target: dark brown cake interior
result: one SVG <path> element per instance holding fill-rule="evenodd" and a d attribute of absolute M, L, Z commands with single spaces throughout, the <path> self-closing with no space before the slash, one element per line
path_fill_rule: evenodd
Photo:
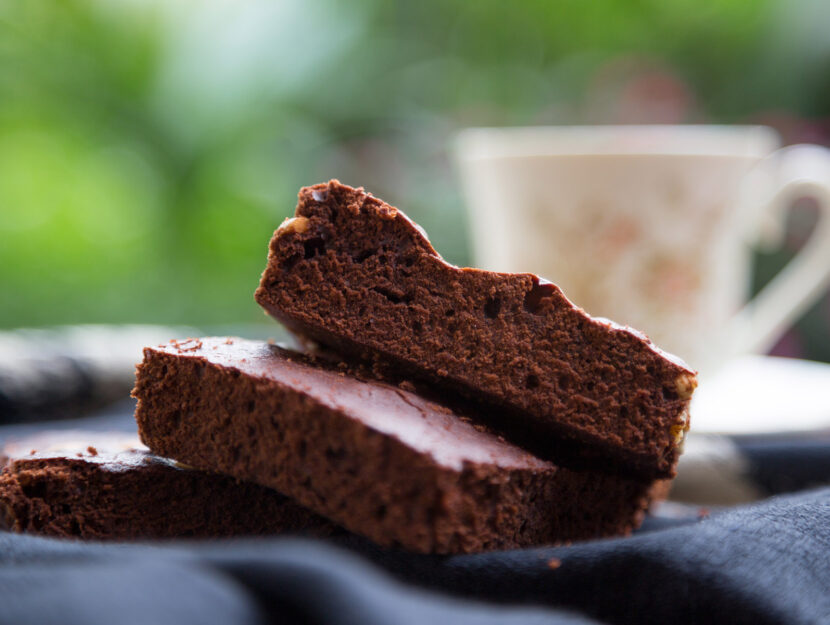
<path fill-rule="evenodd" d="M 229 477 L 194 470 L 150 454 L 134 435 L 70 431 L 46 433 L 6 445 L 2 452 L 6 466 L 0 474 L 0 529 L 55 536 L 106 539 L 134 539 L 225 536 L 296 532 L 327 535 L 340 531 L 333 524 L 303 508 L 276 492 L 254 484 L 240 483 Z"/>
<path fill-rule="evenodd" d="M 638 333 L 589 316 L 571 304 L 556 286 L 529 274 L 503 274 L 451 266 L 438 255 L 418 227 L 396 209 L 360 190 L 333 181 L 301 190 L 295 218 L 283 224 L 272 239 L 268 264 L 256 294 L 256 301 L 295 332 L 334 349 L 343 356 L 360 358 L 402 376 L 424 380 L 479 404 L 484 419 L 496 425 L 507 436 L 542 456 L 583 466 L 602 466 L 650 477 L 673 476 L 679 446 L 688 425 L 688 403 L 696 383 L 694 373 L 680 361 L 659 350 Z"/>
<path fill-rule="evenodd" d="M 380 544 L 424 552 L 453 553 L 534 545 L 626 533 L 640 522 L 652 483 L 592 472 L 572 472 L 539 459 L 460 417 L 446 408 L 402 389 L 374 381 L 364 381 L 268 344 L 235 339 L 205 338 L 145 350 L 134 394 L 139 400 L 136 416 L 143 441 L 158 454 L 276 488 L 299 503 Z"/>

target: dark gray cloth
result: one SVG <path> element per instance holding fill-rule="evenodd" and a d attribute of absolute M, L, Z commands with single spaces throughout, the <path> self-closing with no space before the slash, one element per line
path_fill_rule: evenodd
<path fill-rule="evenodd" d="M 629 538 L 586 542 L 569 546 L 451 557 L 421 556 L 380 549 L 354 536 L 326 542 L 286 538 L 142 544 L 98 544 L 0 533 L 0 623 L 122 624 L 253 623 L 413 624 L 418 623 L 662 623 L 768 624 L 830 623 L 830 488 L 771 498 L 753 505 L 718 510 L 700 521 L 695 514 L 673 519 L 648 519 L 644 530 Z M 128 402 L 100 415 L 81 420 L 0 428 L 0 439 L 27 435 L 38 429 L 133 430 L 132 404 Z M 803 475 L 803 485 L 815 480 L 808 467 L 823 471 L 826 464 L 808 455 L 800 459 L 797 448 L 772 445 L 773 459 L 793 475 Z M 753 463 L 764 465 L 763 444 L 752 447 Z"/>
<path fill-rule="evenodd" d="M 146 545 L 103 545 L 0 533 L 0 623 L 125 623 L 323 623 L 346 624 L 473 623 L 712 623 L 717 624 L 830 623 L 830 488 L 775 499 L 718 513 L 697 523 L 620 539 L 588 542 L 571 546 L 452 557 L 419 556 L 376 549 L 353 538 L 341 545 L 288 538 Z"/>

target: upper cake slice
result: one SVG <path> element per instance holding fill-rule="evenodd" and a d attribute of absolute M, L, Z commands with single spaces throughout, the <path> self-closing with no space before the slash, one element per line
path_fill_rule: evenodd
<path fill-rule="evenodd" d="M 271 240 L 268 262 L 255 296 L 261 306 L 295 332 L 348 356 L 353 356 L 400 375 L 429 382 L 450 396 L 461 395 L 479 406 L 478 417 L 500 430 L 503 435 L 541 456 L 576 465 L 602 467 L 651 478 L 672 477 L 688 422 L 688 407 L 696 382 L 696 373 L 677 358 L 658 349 L 642 333 L 587 314 L 569 301 L 558 287 L 532 274 L 498 273 L 450 265 L 434 250 L 422 229 L 399 210 L 363 191 L 333 181 L 301 189 L 294 218 L 284 221 Z"/>

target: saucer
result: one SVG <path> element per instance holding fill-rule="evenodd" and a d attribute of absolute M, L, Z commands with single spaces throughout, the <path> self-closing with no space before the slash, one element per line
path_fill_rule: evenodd
<path fill-rule="evenodd" d="M 744 434 L 762 434 L 830 429 L 830 364 L 797 359 L 765 356 L 742 356 L 731 361 L 710 377 L 701 376 L 691 406 L 691 433 Z"/>

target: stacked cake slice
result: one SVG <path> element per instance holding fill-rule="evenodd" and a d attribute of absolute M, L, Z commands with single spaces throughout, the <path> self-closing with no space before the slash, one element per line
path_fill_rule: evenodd
<path fill-rule="evenodd" d="M 688 405 L 696 383 L 694 372 L 635 331 L 589 316 L 569 302 L 557 287 L 530 274 L 503 274 L 453 267 L 437 254 L 422 231 L 401 212 L 364 192 L 333 181 L 301 190 L 296 214 L 275 232 L 256 300 L 309 346 L 305 354 L 266 343 L 232 338 L 191 339 L 145 350 L 134 392 L 140 438 L 153 454 L 179 462 L 163 465 L 202 481 L 233 479 L 240 492 L 259 493 L 274 506 L 304 513 L 278 529 L 328 531 L 338 526 L 386 546 L 430 553 L 458 553 L 555 543 L 628 533 L 639 524 L 650 500 L 672 478 L 688 422 Z M 226 514 L 232 517 L 241 503 L 228 502 Z"/>
<path fill-rule="evenodd" d="M 0 454 L 0 465 L 6 466 L 0 477 L 0 529 L 62 537 L 75 537 L 93 539 L 132 539 L 229 536 L 288 532 L 322 536 L 343 532 L 340 528 L 272 490 L 252 483 L 241 483 L 229 477 L 195 470 L 191 467 L 152 455 L 135 435 L 78 431 L 57 431 L 33 436 L 5 445 Z"/>
<path fill-rule="evenodd" d="M 592 318 L 568 301 L 559 288 L 531 274 L 506 274 L 456 267 L 446 263 L 432 247 L 422 230 L 397 209 L 360 190 L 333 181 L 301 190 L 295 216 L 281 225 L 271 241 L 269 259 L 255 299 L 273 316 L 299 334 L 327 346 L 346 357 L 362 359 L 400 376 L 421 380 L 477 404 L 483 418 L 509 438 L 544 457 L 592 468 L 602 466 L 648 478 L 673 477 L 683 436 L 688 429 L 688 404 L 696 384 L 695 375 L 682 361 L 656 348 L 644 335 L 606 320 Z"/>
<path fill-rule="evenodd" d="M 568 470 L 533 455 L 475 424 L 463 415 L 406 390 L 382 382 L 360 379 L 307 357 L 264 343 L 232 339 L 204 338 L 146 350 L 135 392 L 139 402 L 136 414 L 142 440 L 158 455 L 171 457 L 198 468 L 216 471 L 275 489 L 351 531 L 367 537 L 384 546 L 400 546 L 414 551 L 448 553 L 533 545 L 625 533 L 638 523 L 647 503 L 651 482 L 597 472 Z"/>

